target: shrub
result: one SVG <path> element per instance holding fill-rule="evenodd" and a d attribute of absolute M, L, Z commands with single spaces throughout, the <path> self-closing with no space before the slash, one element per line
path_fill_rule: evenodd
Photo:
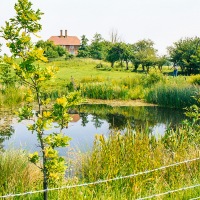
<path fill-rule="evenodd" d="M 149 74 L 145 75 L 143 75 L 142 79 L 142 83 L 145 87 L 149 87 L 159 82 L 164 80 L 162 73 L 158 72 L 150 72 Z"/>
<path fill-rule="evenodd" d="M 191 83 L 196 85 L 200 85 L 200 74 L 196 75 L 190 77 L 190 81 Z"/>

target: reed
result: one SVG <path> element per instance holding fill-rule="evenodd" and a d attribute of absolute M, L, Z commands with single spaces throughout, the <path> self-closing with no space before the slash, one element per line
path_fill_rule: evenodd
<path fill-rule="evenodd" d="M 1 93 L 0 96 L 0 103 L 3 107 L 7 107 L 12 108 L 17 106 L 24 101 L 26 90 L 22 88 L 10 87 L 9 87 L 5 89 L 0 92 Z"/>
<path fill-rule="evenodd" d="M 124 86 L 122 87 L 115 85 L 113 85 L 109 83 L 89 83 L 87 84 L 81 84 L 80 87 L 82 94 L 84 97 L 96 99 L 121 99 L 125 100 L 128 99 L 128 88 Z"/>
<path fill-rule="evenodd" d="M 195 103 L 194 97 L 197 95 L 200 90 L 199 87 L 192 86 L 186 85 L 181 85 L 163 84 L 159 84 L 154 88 L 150 89 L 148 93 L 146 94 L 145 99 L 147 102 L 152 103 L 158 104 L 158 105 L 167 107 L 178 108 L 182 108 L 190 106 Z"/>
<path fill-rule="evenodd" d="M 118 132 L 114 132 L 107 138 L 101 135 L 97 135 L 92 152 L 88 156 L 83 159 L 81 168 L 79 174 L 86 182 L 90 182 L 101 179 L 108 179 L 116 177 L 123 176 L 157 168 L 173 163 L 192 158 L 199 157 L 199 150 L 187 140 L 187 136 L 182 132 L 184 131 L 180 129 L 176 131 L 181 132 L 182 137 L 170 138 L 170 136 L 162 139 L 157 139 L 154 137 L 150 137 L 146 134 L 138 134 L 133 131 L 127 131 L 124 135 Z M 181 165 L 176 167 L 168 168 L 167 169 L 130 178 L 111 182 L 92 187 L 92 191 L 96 199 L 110 198 L 111 199 L 134 199 L 155 194 L 160 193 L 179 188 L 189 185 L 193 185 L 198 183 L 200 179 L 199 173 L 198 172 L 200 168 L 200 161 Z M 200 189 L 194 189 L 192 190 L 184 191 L 169 195 L 165 195 L 163 199 L 185 199 L 193 197 L 196 195 L 200 194 Z M 172 142 L 175 146 L 176 141 L 180 141 L 176 145 L 176 149 L 172 149 Z"/>
<path fill-rule="evenodd" d="M 26 152 L 22 150 L 17 150 L 11 149 L 0 153 L 0 195 L 3 195 L 13 193 L 18 193 L 24 191 L 36 189 L 39 189 L 42 182 L 41 178 L 41 174 L 39 170 L 34 165 L 30 164 L 28 160 L 28 156 Z"/>
<path fill-rule="evenodd" d="M 161 138 L 150 137 L 147 132 L 137 132 L 127 129 L 127 132 L 123 133 L 116 131 L 111 132 L 108 138 L 102 135 L 96 135 L 92 151 L 85 154 L 75 153 L 73 156 L 74 159 L 70 165 L 68 157 L 67 159 L 69 167 L 68 169 L 73 171 L 72 176 L 67 177 L 65 181 L 56 185 L 51 185 L 51 188 L 66 185 L 73 185 L 124 176 L 157 168 L 185 160 L 199 157 L 200 150 L 198 137 L 197 133 L 198 129 L 196 129 L 196 140 L 191 140 L 194 136 L 194 129 L 189 125 L 185 124 L 175 130 L 169 129 L 165 136 Z M 80 200 L 87 199 L 108 199 L 112 200 L 119 199 L 135 199 L 184 187 L 199 184 L 200 176 L 199 172 L 200 168 L 200 161 L 194 161 L 174 167 L 172 167 L 134 177 L 121 179 L 98 184 L 59 190 L 49 192 L 49 198 L 53 200 L 61 199 L 65 200 L 70 199 Z M 40 176 L 35 169 L 29 166 L 25 152 L 8 151 L 0 154 L 1 177 L 3 177 L 0 181 L 0 195 L 11 193 L 20 193 L 20 192 L 37 190 L 41 189 Z M 168 195 L 164 195 L 162 199 L 189 199 L 200 195 L 200 188 L 193 188 L 195 189 L 185 190 Z M 42 193 L 32 194 L 12 199 L 42 199 Z M 192 133 L 188 138 L 188 130 Z"/>

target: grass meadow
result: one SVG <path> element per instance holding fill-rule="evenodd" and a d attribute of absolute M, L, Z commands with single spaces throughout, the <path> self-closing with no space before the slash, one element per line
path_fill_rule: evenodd
<path fill-rule="evenodd" d="M 193 99 L 200 91 L 199 83 L 200 75 L 188 76 L 179 75 L 178 77 L 172 77 L 172 70 L 167 66 L 163 67 L 163 72 L 161 73 L 157 68 L 152 68 L 148 74 L 142 71 L 142 68 L 138 68 L 138 72 L 133 72 L 133 67 L 130 66 L 129 70 L 117 65 L 112 69 L 108 63 L 101 61 L 89 59 L 74 58 L 69 60 L 58 60 L 43 64 L 44 68 L 45 67 L 50 65 L 60 67 L 54 79 L 43 84 L 44 98 L 50 98 L 54 100 L 58 97 L 65 95 L 69 92 L 75 90 L 80 90 L 84 98 L 89 99 L 114 100 L 141 100 L 145 102 L 157 104 L 161 106 L 165 106 L 175 108 L 181 108 L 192 105 L 194 101 Z M 10 87 L 6 89 L 2 89 L 0 95 L 0 105 L 11 107 L 23 102 L 26 92 L 26 88 L 22 88 L 19 84 L 16 88 Z"/>
<path fill-rule="evenodd" d="M 109 67 L 109 63 L 90 59 L 84 59 L 77 58 L 65 61 L 56 61 L 45 64 L 50 65 L 58 66 L 60 70 L 58 72 L 55 79 L 44 86 L 44 89 L 47 97 L 54 99 L 61 95 L 63 95 L 70 91 L 76 90 L 80 90 L 84 98 L 93 99 L 112 100 L 116 99 L 123 100 L 135 100 L 139 99 L 149 103 L 154 103 L 163 106 L 177 108 L 181 108 L 192 105 L 194 101 L 193 99 L 199 92 L 199 82 L 200 76 L 186 76 L 180 75 L 177 77 L 172 77 L 172 70 L 167 66 L 163 67 L 163 72 L 161 73 L 158 69 L 154 68 L 150 69 L 150 73 L 142 72 L 142 68 L 139 68 L 138 72 L 133 72 L 131 67 L 127 70 L 120 66 L 116 66 L 113 68 Z M 98 67 L 100 64 L 101 68 Z"/>

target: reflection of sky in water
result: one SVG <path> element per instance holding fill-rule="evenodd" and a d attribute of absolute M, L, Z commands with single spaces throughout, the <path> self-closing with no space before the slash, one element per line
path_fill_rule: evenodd
<path fill-rule="evenodd" d="M 71 138 L 70 145 L 69 147 L 83 152 L 91 149 L 94 141 L 95 134 L 104 134 L 105 136 L 109 136 L 111 125 L 117 125 L 115 127 L 120 127 L 125 130 L 121 131 L 123 132 L 126 130 L 127 120 L 123 115 L 118 114 L 112 115 L 114 114 L 106 114 L 107 121 L 103 116 L 101 120 L 99 117 L 90 114 L 85 116 L 86 117 L 84 121 L 78 115 L 78 119 L 73 122 L 69 123 L 69 127 L 62 131 Z M 182 120 L 181 115 L 177 115 L 177 111 L 168 109 L 163 110 L 163 108 L 153 107 L 145 108 L 144 112 L 138 108 L 133 108 L 137 111 L 142 111 L 136 113 L 137 115 L 132 114 L 130 119 L 134 129 L 137 124 L 137 128 L 145 128 L 145 124 L 149 125 L 153 135 L 157 137 L 164 135 L 167 125 L 172 119 L 175 124 L 180 122 Z M 27 128 L 26 126 L 32 122 L 30 121 L 24 121 L 20 123 L 15 122 L 14 121 L 12 125 L 15 130 L 14 134 L 11 137 L 8 141 L 4 141 L 3 145 L 6 148 L 21 148 L 26 149 L 32 152 L 39 148 L 36 146 L 38 143 L 36 134 L 32 134 Z M 65 155 L 68 148 L 59 148 L 61 155 Z M 57 131 L 55 129 L 46 132 L 47 134 Z M 81 125 L 85 123 L 85 127 Z M 110 125 L 107 120 L 110 120 Z M 106 109 L 104 113 L 107 113 Z M 84 122 L 89 121 L 86 123 Z M 155 116 L 155 118 L 152 117 Z"/>
<path fill-rule="evenodd" d="M 167 125 L 160 123 L 162 124 L 157 124 L 155 127 L 154 126 L 152 132 L 154 136 L 155 134 L 155 138 L 156 136 L 157 138 L 164 135 L 164 133 L 167 127 L 165 126 Z"/>
<path fill-rule="evenodd" d="M 63 133 L 73 139 L 70 142 L 70 147 L 73 148 L 78 149 L 76 150 L 86 151 L 92 147 L 94 139 L 95 134 L 101 134 L 108 135 L 109 131 L 109 124 L 104 120 L 99 120 L 104 123 L 102 123 L 101 127 L 97 128 L 94 126 L 94 122 L 92 120 L 92 115 L 89 115 L 88 118 L 89 124 L 88 122 L 84 128 L 81 124 L 82 122 L 81 118 L 78 122 L 70 122 L 68 128 L 63 130 Z M 3 144 L 5 148 L 20 148 L 26 149 L 32 152 L 36 150 L 37 148 L 37 139 L 36 134 L 33 134 L 29 131 L 28 130 L 26 126 L 32 122 L 30 121 L 22 121 L 24 122 L 16 123 L 12 125 L 15 130 L 14 134 L 13 134 L 9 140 L 4 142 Z M 47 134 L 52 132 L 56 130 L 57 129 L 52 129 L 54 130 L 47 131 Z M 62 147 L 61 154 L 65 153 L 66 148 L 65 151 Z"/>

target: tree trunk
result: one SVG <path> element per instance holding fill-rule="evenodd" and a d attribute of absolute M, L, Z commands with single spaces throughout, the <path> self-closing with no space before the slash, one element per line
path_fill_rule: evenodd
<path fill-rule="evenodd" d="M 135 68 L 134 71 L 136 72 L 139 66 L 140 65 L 135 64 L 134 67 Z"/>
<path fill-rule="evenodd" d="M 45 148 L 42 136 L 44 133 L 42 132 L 37 134 L 39 135 L 38 136 L 40 143 L 42 151 L 42 156 L 43 172 L 43 190 L 45 190 L 43 194 L 43 196 L 44 200 L 48 200 L 48 193 L 47 188 L 48 190 L 48 185 L 47 170 L 46 165 L 47 159 L 45 153 Z"/>
<path fill-rule="evenodd" d="M 47 172 L 46 167 L 44 167 L 43 172 L 43 177 L 44 175 L 43 182 L 43 189 L 45 190 L 43 195 L 44 199 L 44 200 L 48 200 L 48 193 L 47 188 L 48 190 L 48 184 L 46 170 Z M 43 164 L 44 166 L 46 162 L 46 158 L 44 156 L 43 160 Z"/>
<path fill-rule="evenodd" d="M 128 61 L 126 61 L 126 70 L 129 70 L 128 63 Z"/>
<path fill-rule="evenodd" d="M 161 73 L 162 71 L 162 66 L 158 66 L 158 67 L 160 71 Z"/>
<path fill-rule="evenodd" d="M 44 146 L 42 138 L 40 136 L 40 141 L 42 150 L 43 158 L 43 190 L 45 190 L 43 194 L 44 200 L 48 200 L 48 190 L 47 192 L 48 186 L 47 172 L 46 163 L 46 158 L 44 150 Z"/>
<path fill-rule="evenodd" d="M 145 66 L 142 65 L 142 70 L 145 71 Z"/>
<path fill-rule="evenodd" d="M 123 66 L 123 60 L 120 60 L 121 66 L 122 68 Z"/>

